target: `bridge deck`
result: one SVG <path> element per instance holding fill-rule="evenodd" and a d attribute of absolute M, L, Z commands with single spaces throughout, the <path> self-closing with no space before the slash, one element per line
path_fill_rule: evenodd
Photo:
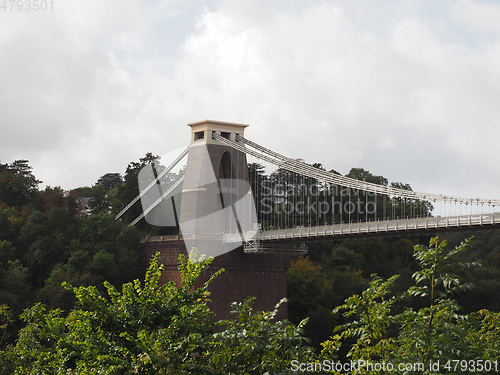
<path fill-rule="evenodd" d="M 500 226 L 500 212 L 488 214 L 467 215 L 444 217 L 435 217 L 372 221 L 364 222 L 355 222 L 338 224 L 291 228 L 248 232 L 243 236 L 239 233 L 228 233 L 223 235 L 217 234 L 206 234 L 202 237 L 207 240 L 218 241 L 222 239 L 223 243 L 246 242 L 256 241 L 265 242 L 303 240 L 311 240 L 334 237 L 358 235 L 395 234 L 399 232 L 446 230 L 488 229 L 494 226 Z M 197 238 L 192 236 L 183 237 L 178 235 L 158 236 L 147 237 L 143 242 L 175 240 Z"/>
<path fill-rule="evenodd" d="M 257 233 L 255 239 L 259 241 L 282 241 L 298 239 L 308 239 L 354 235 L 392 233 L 409 231 L 449 229 L 463 229 L 483 227 L 490 227 L 496 225 L 500 225 L 500 213 L 495 213 L 491 214 L 471 215 L 444 217 L 437 217 L 374 221 L 328 225 L 271 230 L 265 230 Z"/>

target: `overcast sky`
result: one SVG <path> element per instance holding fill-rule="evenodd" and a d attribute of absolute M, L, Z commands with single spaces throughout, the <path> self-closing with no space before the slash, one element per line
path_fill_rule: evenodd
<path fill-rule="evenodd" d="M 28 158 L 36 176 L 46 185 L 70 188 L 93 185 L 106 172 L 124 172 L 128 163 L 137 160 L 149 151 L 159 155 L 188 144 L 190 135 L 187 123 L 207 119 L 247 123 L 246 137 L 280 153 L 346 173 L 353 167 L 361 167 L 391 180 L 408 183 L 417 191 L 473 197 L 500 198 L 500 1 L 393 0 L 315 1 L 214 0 L 208 2 L 177 0 L 53 0 L 53 10 L 35 12 L 0 9 L 0 162 L 5 163 Z"/>

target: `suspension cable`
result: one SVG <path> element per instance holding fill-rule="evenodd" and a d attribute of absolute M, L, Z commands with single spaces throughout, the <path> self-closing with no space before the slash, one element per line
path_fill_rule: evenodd
<path fill-rule="evenodd" d="M 354 179 L 318 169 L 307 164 L 287 157 L 265 148 L 247 139 L 240 135 L 236 138 L 245 144 L 255 149 L 255 150 L 244 148 L 234 142 L 228 141 L 225 139 L 216 138 L 231 146 L 240 148 L 243 152 L 259 154 L 262 158 L 267 157 L 270 162 L 275 164 L 282 168 L 309 176 L 313 178 L 323 177 L 327 182 L 336 183 L 349 188 L 360 189 L 370 192 L 377 193 L 404 198 L 442 201 L 445 202 L 458 202 L 490 205 L 500 205 L 500 200 L 498 199 L 464 198 L 439 194 L 424 193 L 401 189 Z"/>
<path fill-rule="evenodd" d="M 184 175 L 180 177 L 178 181 L 176 181 L 174 185 L 173 185 L 154 202 L 152 203 L 150 207 L 149 207 L 140 214 L 129 226 L 133 226 L 149 213 L 152 210 L 165 198 L 175 190 L 184 180 Z"/>
<path fill-rule="evenodd" d="M 115 220 L 117 220 L 137 202 L 143 196 L 148 192 L 151 187 L 155 185 L 158 181 L 175 167 L 178 163 L 181 160 L 187 155 L 189 151 L 189 147 L 188 147 L 164 170 L 144 189 L 124 208 L 115 216 Z"/>

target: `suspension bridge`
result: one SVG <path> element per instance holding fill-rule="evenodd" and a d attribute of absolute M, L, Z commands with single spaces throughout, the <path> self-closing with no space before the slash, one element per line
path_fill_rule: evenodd
<path fill-rule="evenodd" d="M 292 253 L 306 253 L 309 241 L 344 239 L 357 236 L 402 236 L 416 233 L 494 227 L 500 225 L 500 212 L 496 212 L 500 199 L 469 198 L 417 192 L 402 184 L 389 184 L 386 180 L 367 175 L 360 180 L 322 169 L 320 165 L 310 165 L 299 159 L 288 157 L 253 142 L 244 136 L 245 128 L 249 125 L 208 120 L 187 124 L 192 128 L 190 145 L 177 153 L 145 165 L 140 172 L 138 180 L 140 193 L 115 216 L 120 220 L 135 205 L 141 205 L 141 214 L 129 222 L 132 226 L 143 220 L 154 226 L 179 228 L 176 236 L 154 236 L 145 238 L 141 244 L 145 266 L 153 253 L 160 252 L 165 266 L 161 281 L 181 281 L 176 262 L 180 254 L 192 254 L 195 248 L 214 259 L 202 281 L 221 268 L 227 270 L 211 285 L 213 309 L 219 319 L 230 318 L 229 303 L 251 296 L 257 297 L 253 308 L 260 310 L 271 310 L 279 300 L 287 295 L 287 271 Z M 287 308 L 284 304 L 277 319 L 287 318 Z"/>
<path fill-rule="evenodd" d="M 466 198 L 441 194 L 416 192 L 405 186 L 382 184 L 351 178 L 283 155 L 249 140 L 242 135 L 247 125 L 208 120 L 190 124 L 192 131 L 191 144 L 167 165 L 156 165 L 155 173 L 149 173 L 139 195 L 117 215 L 117 220 L 133 205 L 142 200 L 143 213 L 131 222 L 131 226 L 144 219 L 163 225 L 168 215 L 176 217 L 184 238 L 220 241 L 225 244 L 243 243 L 245 252 L 263 252 L 273 250 L 278 242 L 301 242 L 347 236 L 400 234 L 423 231 L 450 230 L 493 227 L 500 224 L 499 199 Z M 223 213 L 217 218 L 212 217 L 217 211 Z M 234 211 L 239 202 L 239 212 Z M 212 172 L 211 178 L 205 177 Z"/>

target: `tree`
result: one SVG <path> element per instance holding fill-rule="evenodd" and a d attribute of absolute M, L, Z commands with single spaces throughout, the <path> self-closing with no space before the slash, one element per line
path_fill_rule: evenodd
<path fill-rule="evenodd" d="M 290 316 L 293 321 L 299 321 L 305 318 L 308 312 L 315 309 L 318 306 L 327 303 L 332 300 L 332 288 L 333 280 L 329 279 L 319 265 L 314 265 L 308 257 L 304 257 L 296 260 L 292 260 L 288 273 L 287 279 L 288 287 L 288 292 L 290 296 Z"/>
<path fill-rule="evenodd" d="M 484 309 L 469 315 L 467 321 L 464 321 L 463 327 L 468 331 L 464 342 L 471 350 L 470 359 L 481 359 L 487 361 L 500 361 L 500 312 L 494 312 Z"/>
<path fill-rule="evenodd" d="M 12 310 L 13 315 L 16 316 L 20 313 L 25 306 L 26 302 L 30 300 L 30 288 L 28 282 L 28 269 L 22 265 L 20 261 L 16 259 L 15 261 L 9 260 L 6 265 L 5 271 L 0 270 L 0 301 L 8 305 Z"/>
<path fill-rule="evenodd" d="M 0 269 L 4 268 L 8 263 L 10 261 L 16 260 L 16 256 L 15 247 L 13 247 L 11 242 L 6 240 L 0 240 Z"/>
<path fill-rule="evenodd" d="M 452 296 L 458 292 L 470 289 L 472 285 L 462 283 L 458 277 L 453 271 L 462 268 L 468 268 L 478 264 L 457 262 L 453 257 L 467 249 L 470 239 L 453 249 L 447 249 L 447 241 L 439 241 L 438 236 L 431 239 L 429 247 L 419 245 L 415 246 L 415 258 L 420 262 L 421 268 L 412 275 L 416 285 L 409 288 L 407 292 L 408 297 L 426 299 L 427 305 L 417 310 L 407 309 L 397 318 L 401 323 L 401 329 L 398 340 L 398 355 L 407 360 L 426 362 L 439 359 L 444 360 L 462 359 L 462 354 L 466 349 L 463 344 L 466 333 L 459 321 L 465 318 L 458 314 L 460 308 Z"/>
<path fill-rule="evenodd" d="M 291 361 L 305 362 L 314 356 L 312 348 L 304 346 L 303 328 L 307 322 L 307 319 L 300 322 L 297 327 L 287 321 L 274 321 L 281 304 L 285 303 L 287 299 L 282 299 L 275 307 L 273 311 L 267 312 L 263 311 L 255 312 L 252 307 L 253 297 L 239 303 L 233 303 L 231 312 L 235 314 L 237 318 L 219 322 L 225 329 L 221 332 L 214 335 L 216 342 L 215 349 L 210 359 L 212 373 L 241 374 L 254 374 L 273 373 L 286 374 L 290 368 Z"/>
<path fill-rule="evenodd" d="M 27 324 L 20 332 L 16 346 L 13 350 L 17 359 L 16 374 L 31 374 L 35 373 L 54 374 L 65 372 L 86 374 L 97 373 L 107 374 L 124 373 L 156 374 L 167 373 L 204 373 L 207 364 L 204 360 L 210 353 L 213 324 L 209 318 L 213 315 L 207 306 L 208 286 L 217 274 L 199 288 L 193 288 L 197 277 L 203 272 L 209 262 L 192 263 L 181 257 L 180 266 L 183 286 L 177 287 L 174 282 L 158 285 L 162 268 L 157 255 L 152 261 L 143 284 L 137 280 L 122 285 L 121 292 L 105 281 L 107 296 L 102 296 L 95 287 L 75 287 L 65 284 L 66 288 L 74 293 L 81 307 L 71 310 L 66 317 L 58 309 L 47 312 L 43 305 L 37 304 L 20 315 Z"/>
<path fill-rule="evenodd" d="M 64 190 L 60 187 L 51 188 L 50 186 L 47 186 L 42 194 L 44 212 L 48 214 L 53 208 L 66 208 L 67 203 L 65 194 Z"/>
<path fill-rule="evenodd" d="M 345 304 L 335 309 L 335 313 L 344 311 L 343 316 L 348 322 L 337 327 L 331 339 L 323 344 L 324 348 L 323 355 L 330 356 L 337 355 L 342 346 L 354 339 L 348 354 L 352 359 L 367 360 L 397 364 L 412 363 L 426 363 L 440 361 L 445 364 L 455 360 L 471 359 L 480 356 L 491 358 L 480 345 L 470 345 L 466 338 L 483 337 L 491 343 L 500 336 L 498 331 L 491 335 L 486 334 L 484 327 L 488 327 L 497 318 L 487 314 L 479 324 L 481 330 L 469 325 L 464 317 L 459 315 L 459 306 L 453 298 L 455 293 L 470 289 L 470 285 L 462 283 L 454 271 L 461 268 L 468 268 L 476 264 L 456 261 L 456 256 L 467 249 L 470 239 L 449 251 L 446 241 L 441 241 L 436 237 L 431 239 L 429 247 L 419 245 L 415 246 L 414 255 L 420 264 L 420 269 L 413 274 L 414 285 L 404 292 L 397 295 L 391 294 L 390 289 L 399 275 L 394 275 L 386 281 L 373 274 L 370 287 L 360 295 L 355 295 L 347 299 Z M 414 308 L 413 305 L 420 305 L 420 308 Z M 400 312 L 396 313 L 396 304 Z M 408 304 L 403 308 L 402 303 Z M 430 373 L 428 368 L 425 373 Z"/>
<path fill-rule="evenodd" d="M 10 309 L 7 305 L 3 304 L 1 305 L 0 306 L 0 348 L 1 348 L 4 341 L 7 337 L 7 329 L 9 324 L 12 323 L 12 313 Z"/>
<path fill-rule="evenodd" d="M 397 197 L 393 197 L 391 200 L 392 206 L 393 216 L 402 218 L 413 217 L 426 217 L 430 216 L 433 210 L 433 204 L 427 201 L 423 201 L 412 199 Z M 391 187 L 398 189 L 404 190 L 413 191 L 409 184 L 404 184 L 400 182 L 392 182 Z"/>
<path fill-rule="evenodd" d="M 21 229 L 24 224 L 24 217 L 22 216 L 17 208 L 11 207 L 4 208 L 0 207 L 0 240 L 9 240 L 15 242 L 19 237 L 19 233 Z"/>
<path fill-rule="evenodd" d="M 12 351 L 10 346 L 6 346 L 6 350 L 2 350 L 4 347 L 4 343 L 10 338 L 9 329 L 13 321 L 12 312 L 8 306 L 2 303 L 0 306 L 0 373 L 4 374 L 13 373 L 12 363 L 13 363 Z"/>
<path fill-rule="evenodd" d="M 106 192 L 104 187 L 100 184 L 96 184 L 92 189 L 92 194 L 88 197 L 90 197 L 89 205 L 92 210 L 92 214 L 103 212 L 108 213 L 110 206 L 106 197 Z"/>
<path fill-rule="evenodd" d="M 159 156 L 155 155 L 148 151 L 145 156 L 139 159 L 139 162 L 130 162 L 127 167 L 124 177 L 124 181 L 120 184 L 115 185 L 115 187 L 107 192 L 112 208 L 112 213 L 117 213 L 124 208 L 135 198 L 139 195 L 138 176 L 141 169 L 147 164 L 154 164 L 155 161 L 159 159 Z M 134 205 L 123 215 L 122 220 L 127 223 L 130 223 L 142 213 L 141 203 L 139 202 Z M 137 224 L 139 227 L 144 226 L 143 221 Z"/>
<path fill-rule="evenodd" d="M 336 354 L 344 340 L 355 338 L 356 340 L 352 345 L 347 355 L 352 360 L 367 360 L 377 362 L 384 360 L 395 348 L 395 339 L 389 335 L 389 328 L 392 322 L 391 314 L 391 310 L 396 301 L 395 297 L 387 298 L 390 289 L 394 283 L 398 276 L 395 275 L 385 281 L 375 275 L 372 275 L 372 281 L 369 287 L 360 295 L 354 295 L 346 299 L 345 303 L 333 310 L 334 315 L 344 310 L 343 317 L 348 318 L 355 317 L 354 321 L 335 327 L 335 332 L 341 332 L 334 335 L 331 340 L 326 341 L 322 344 L 324 348 L 323 354 Z"/>
<path fill-rule="evenodd" d="M 23 206 L 28 204 L 34 197 L 38 190 L 37 191 L 38 186 L 42 181 L 37 180 L 36 178 L 32 173 L 32 167 L 28 165 L 28 160 L 17 160 L 9 165 L 5 164 L 0 164 L 0 203 L 3 203 L 13 207 L 20 208 Z"/>
<path fill-rule="evenodd" d="M 298 328 L 286 321 L 274 321 L 279 305 L 271 312 L 252 312 L 251 299 L 241 303 L 232 305 L 236 318 L 215 323 L 214 315 L 207 305 L 209 295 L 208 286 L 223 270 L 218 271 L 203 285 L 195 287 L 197 279 L 204 271 L 211 261 L 192 262 L 183 256 L 179 257 L 179 269 L 182 281 L 178 287 L 173 281 L 160 286 L 159 281 L 163 267 L 157 254 L 152 260 L 143 283 L 137 280 L 124 284 L 120 291 L 105 281 L 106 295 L 101 295 L 95 287 L 73 287 L 65 282 L 64 286 L 76 296 L 80 306 L 65 314 L 59 309 L 49 311 L 41 304 L 37 304 L 20 315 L 27 325 L 19 332 L 16 346 L 0 354 L 9 361 L 3 366 L 12 369 L 14 374 L 59 374 L 63 373 L 82 374 L 215 374 L 224 373 L 231 374 L 287 373 L 292 359 L 304 361 L 312 356 L 312 350 L 304 346 L 301 331 L 304 321 Z"/>
<path fill-rule="evenodd" d="M 123 179 L 120 173 L 106 173 L 106 174 L 102 176 L 97 180 L 96 185 L 100 185 L 103 189 L 106 193 L 107 192 L 112 189 L 117 185 L 122 183 Z"/>
<path fill-rule="evenodd" d="M 96 214 L 102 212 L 108 213 L 110 209 L 111 204 L 106 192 L 102 185 L 97 184 L 91 187 L 80 187 L 72 190 L 69 195 L 80 207 L 79 208 L 80 213 L 84 213 L 88 214 L 87 209 L 90 209 L 90 214 Z M 88 216 L 86 215 L 79 215 L 82 216 Z"/>
<path fill-rule="evenodd" d="M 268 180 L 268 177 L 265 173 L 265 168 L 263 165 L 256 163 L 248 163 L 248 169 L 249 181 L 256 204 L 257 216 L 259 218 L 263 218 L 262 214 L 263 206 L 268 200 L 272 199 L 272 195 L 270 194 L 269 189 L 265 189 L 265 185 Z"/>

